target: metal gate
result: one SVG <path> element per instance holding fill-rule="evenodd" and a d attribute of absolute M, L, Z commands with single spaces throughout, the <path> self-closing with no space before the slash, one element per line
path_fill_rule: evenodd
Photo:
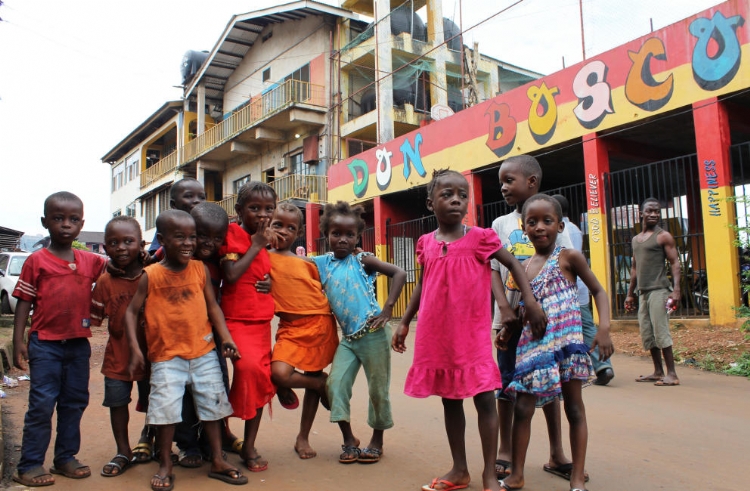
<path fill-rule="evenodd" d="M 437 218 L 432 215 L 423 218 L 392 224 L 389 218 L 386 222 L 386 235 L 389 248 L 389 261 L 405 270 L 407 274 L 406 283 L 397 302 L 393 309 L 393 317 L 400 318 L 403 314 L 413 291 L 419 278 L 421 268 L 416 259 L 416 245 L 419 237 L 437 229 Z M 389 289 L 391 283 L 389 278 L 388 283 Z"/>
<path fill-rule="evenodd" d="M 662 227 L 674 236 L 681 266 L 681 285 L 682 299 L 675 316 L 700 316 L 709 314 L 697 300 L 692 291 L 700 288 L 705 276 L 705 252 L 703 236 L 701 197 L 696 154 L 692 154 L 620 171 L 604 174 L 605 202 L 609 211 L 608 223 L 609 247 L 611 269 L 609 290 L 613 308 L 613 318 L 621 318 L 636 315 L 624 312 L 624 302 L 629 287 L 632 252 L 631 239 L 641 231 L 640 204 L 649 197 L 658 199 L 662 208 Z"/>

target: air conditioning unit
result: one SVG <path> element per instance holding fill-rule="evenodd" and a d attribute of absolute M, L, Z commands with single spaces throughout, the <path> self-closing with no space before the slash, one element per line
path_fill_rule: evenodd
<path fill-rule="evenodd" d="M 281 158 L 278 164 L 277 165 L 277 170 L 281 171 L 286 169 L 287 162 L 285 161 L 288 160 L 284 157 L 281 157 Z"/>

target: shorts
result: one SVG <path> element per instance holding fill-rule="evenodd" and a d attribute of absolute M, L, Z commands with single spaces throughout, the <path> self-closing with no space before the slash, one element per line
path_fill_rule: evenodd
<path fill-rule="evenodd" d="M 638 317 L 640 328 L 640 332 L 643 344 L 645 350 L 649 351 L 654 348 L 663 349 L 671 347 L 673 343 L 669 329 L 669 317 L 666 311 L 666 303 L 671 291 L 665 288 L 645 292 L 641 292 L 639 296 L 639 304 Z"/>
<path fill-rule="evenodd" d="M 217 421 L 232 414 L 232 408 L 229 403 L 222 378 L 222 374 L 216 352 L 212 350 L 208 353 L 195 359 L 187 360 L 177 357 L 167 361 L 151 363 L 151 388 L 146 423 L 150 425 L 167 425 L 182 422 L 182 400 L 187 386 L 191 387 L 197 416 L 200 421 Z"/>
<path fill-rule="evenodd" d="M 104 376 L 104 399 L 102 405 L 109 408 L 128 406 L 131 401 L 131 394 L 133 383 L 132 381 L 124 381 Z"/>

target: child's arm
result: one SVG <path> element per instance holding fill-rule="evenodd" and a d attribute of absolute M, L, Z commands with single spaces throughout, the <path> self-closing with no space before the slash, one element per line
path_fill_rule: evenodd
<path fill-rule="evenodd" d="M 383 262 L 373 255 L 367 255 L 361 257 L 361 262 L 366 269 L 388 276 L 392 279 L 388 297 L 385 302 L 379 315 L 370 320 L 370 325 L 372 329 L 378 328 L 386 323 L 392 316 L 392 309 L 398 299 L 406 280 L 406 273 L 404 269 L 391 263 Z"/>
<path fill-rule="evenodd" d="M 251 236 L 251 245 L 248 249 L 245 254 L 236 261 L 226 260 L 222 261 L 223 280 L 229 283 L 235 283 L 248 269 L 255 258 L 261 250 L 265 249 L 269 242 L 269 238 L 265 231 L 268 225 L 268 220 L 261 220 L 258 226 L 256 233 Z"/>
<path fill-rule="evenodd" d="M 33 304 L 30 301 L 18 299 L 15 310 L 13 339 L 14 355 L 14 366 L 22 370 L 27 370 L 23 362 L 28 360 L 28 351 L 27 344 L 24 339 L 26 324 L 28 318 Z"/>
<path fill-rule="evenodd" d="M 264 275 L 264 280 L 258 280 L 255 285 L 256 289 L 259 293 L 263 293 L 267 294 L 271 292 L 271 288 L 272 282 L 269 274 Z"/>
<path fill-rule="evenodd" d="M 145 270 L 139 281 L 138 288 L 125 313 L 124 318 L 125 331 L 131 354 L 128 369 L 130 375 L 143 368 L 145 364 L 144 356 L 137 338 L 137 334 L 138 316 L 145 302 L 148 291 L 148 276 Z"/>
<path fill-rule="evenodd" d="M 533 296 L 529 281 L 525 273 L 524 269 L 515 257 L 506 249 L 500 248 L 492 256 L 504 265 L 513 276 L 515 282 L 521 290 L 525 311 L 524 320 L 530 324 L 531 331 L 534 339 L 541 339 L 546 330 L 547 319 L 541 307 Z"/>
<path fill-rule="evenodd" d="M 420 273 L 420 277 L 414 289 L 408 304 L 396 330 L 394 332 L 391 345 L 392 349 L 397 352 L 402 353 L 406 351 L 405 341 L 409 331 L 409 326 L 411 321 L 416 314 L 418 312 L 421 300 L 422 278 Z"/>
<path fill-rule="evenodd" d="M 204 265 L 205 274 L 207 280 L 204 287 L 204 296 L 207 308 L 208 316 L 212 326 L 219 338 L 220 348 L 221 352 L 224 357 L 229 357 L 234 360 L 241 358 L 240 354 L 227 328 L 223 312 L 216 301 L 212 285 L 209 280 L 210 276 L 207 266 Z"/>
<path fill-rule="evenodd" d="M 600 361 L 604 361 L 610 358 L 614 351 L 614 347 L 610 335 L 610 313 L 607 293 L 589 267 L 584 255 L 578 251 L 574 250 L 564 250 L 565 255 L 559 256 L 568 263 L 568 267 L 575 276 L 580 278 L 589 289 L 594 299 L 599 315 L 599 325 L 597 333 L 590 348 L 591 353 L 598 345 L 599 349 L 599 357 Z"/>

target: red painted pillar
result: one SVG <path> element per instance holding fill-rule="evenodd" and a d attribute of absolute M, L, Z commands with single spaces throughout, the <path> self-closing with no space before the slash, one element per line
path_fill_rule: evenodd
<path fill-rule="evenodd" d="M 478 213 L 478 207 L 482 205 L 482 184 L 480 175 L 469 170 L 462 173 L 466 178 L 469 184 L 469 198 L 468 211 L 464 221 L 465 224 L 469 226 L 481 226 L 482 222 L 481 217 Z"/>
<path fill-rule="evenodd" d="M 305 206 L 306 214 L 305 234 L 306 236 L 306 251 L 308 254 L 319 255 L 321 252 L 317 250 L 317 240 L 320 236 L 319 225 L 320 227 L 320 213 L 322 209 L 322 204 L 308 202 Z"/>
<path fill-rule="evenodd" d="M 736 219 L 735 208 L 726 199 L 734 195 L 731 183 L 730 128 L 728 115 L 724 104 L 715 98 L 693 103 L 693 114 L 700 182 L 707 278 L 710 298 L 709 303 L 711 325 L 731 326 L 737 324 L 732 307 L 739 304 L 738 250 L 734 244 Z"/>
<path fill-rule="evenodd" d="M 591 268 L 598 280 L 606 287 L 611 284 L 610 279 L 611 271 L 609 257 L 609 243 L 607 231 L 608 205 L 605 201 L 604 184 L 604 174 L 609 172 L 609 158 L 607 144 L 594 133 L 583 136 L 583 145 L 585 180 L 587 195 L 587 228 L 589 243 Z M 622 282 L 626 278 L 615 278 Z M 616 271 L 622 271 L 621 267 Z"/>

